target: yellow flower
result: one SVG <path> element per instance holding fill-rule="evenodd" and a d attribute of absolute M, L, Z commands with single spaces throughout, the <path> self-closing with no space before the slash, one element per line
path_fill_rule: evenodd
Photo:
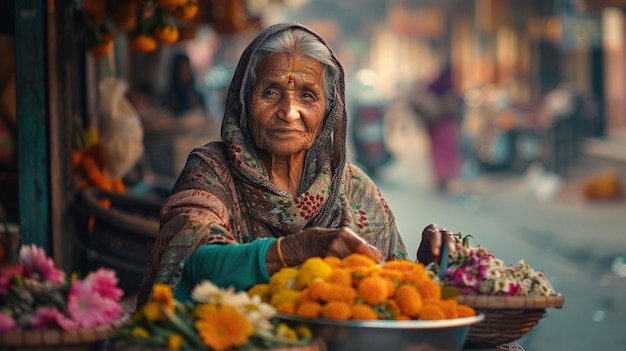
<path fill-rule="evenodd" d="M 347 303 L 338 301 L 331 301 L 326 304 L 322 306 L 320 313 L 322 317 L 329 319 L 342 320 L 346 320 L 350 319 L 352 311 L 351 309 L 351 305 Z"/>
<path fill-rule="evenodd" d="M 313 334 L 310 328 L 305 324 L 298 324 L 295 328 L 296 333 L 301 337 L 307 339 L 309 339 L 313 337 Z"/>
<path fill-rule="evenodd" d="M 300 294 L 299 292 L 294 290 L 285 289 L 278 292 L 272 296 L 270 301 L 270 305 L 277 307 L 284 303 L 291 303 L 295 304 L 297 301 Z"/>
<path fill-rule="evenodd" d="M 169 350 L 172 350 L 176 351 L 180 350 L 181 345 L 183 341 L 183 338 L 180 334 L 174 333 L 168 338 L 167 345 Z"/>
<path fill-rule="evenodd" d="M 161 304 L 155 301 L 149 301 L 142 307 L 141 311 L 145 318 L 150 322 L 162 320 L 164 319 L 164 316 L 161 310 Z"/>
<path fill-rule="evenodd" d="M 369 276 L 371 277 L 364 278 L 359 284 L 357 289 L 358 295 L 362 298 L 364 302 L 371 305 L 375 305 L 379 304 L 383 302 L 387 299 L 388 295 L 388 288 L 386 283 L 385 278 L 378 276 Z"/>
<path fill-rule="evenodd" d="M 270 298 L 270 288 L 268 284 L 257 284 L 253 286 L 248 290 L 248 292 L 249 296 L 254 297 L 252 296 L 259 295 L 260 297 L 262 302 L 268 303 Z"/>
<path fill-rule="evenodd" d="M 158 283 L 153 285 L 153 289 L 152 294 L 153 292 L 152 301 L 160 303 L 164 307 L 170 311 L 174 310 L 174 300 L 172 292 L 170 286 L 167 284 L 162 283 Z"/>
<path fill-rule="evenodd" d="M 213 308 L 203 308 L 198 315 L 200 318 L 195 324 L 200 337 L 205 344 L 215 350 L 222 350 L 243 345 L 255 331 L 252 324 L 236 307 L 229 305 L 223 305 Z"/>
<path fill-rule="evenodd" d="M 272 275 L 269 282 L 270 292 L 272 295 L 277 293 L 282 290 L 291 288 L 295 282 L 295 280 L 298 274 L 298 269 L 291 267 L 286 267 L 275 273 Z"/>
<path fill-rule="evenodd" d="M 133 328 L 131 332 L 134 337 L 137 338 L 142 339 L 146 339 L 150 337 L 150 333 L 144 328 L 139 326 L 137 326 Z"/>
<path fill-rule="evenodd" d="M 334 268 L 338 268 L 341 267 L 342 263 L 342 260 L 339 258 L 335 256 L 325 256 L 323 260 L 332 267 Z"/>
<path fill-rule="evenodd" d="M 298 340 L 298 337 L 296 331 L 289 327 L 286 323 L 282 322 L 277 325 L 276 330 L 275 332 L 277 336 L 281 337 L 287 340 L 294 341 Z"/>
<path fill-rule="evenodd" d="M 300 290 L 308 286 L 310 282 L 316 279 L 324 279 L 328 278 L 331 274 L 333 270 L 332 266 L 326 263 L 322 258 L 318 257 L 312 257 L 304 261 L 298 270 L 298 274 L 293 288 L 296 290 Z"/>

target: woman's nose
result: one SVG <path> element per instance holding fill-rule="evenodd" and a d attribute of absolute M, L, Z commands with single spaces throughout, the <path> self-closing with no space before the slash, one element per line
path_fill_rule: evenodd
<path fill-rule="evenodd" d="M 293 100 L 289 98 L 285 98 L 282 104 L 281 109 L 278 116 L 282 119 L 289 122 L 300 118 L 300 114 L 299 109 L 297 105 Z"/>

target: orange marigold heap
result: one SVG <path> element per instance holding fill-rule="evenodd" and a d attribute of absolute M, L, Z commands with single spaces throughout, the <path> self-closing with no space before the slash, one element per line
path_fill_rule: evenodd
<path fill-rule="evenodd" d="M 427 320 L 459 318 L 473 316 L 477 313 L 469 306 L 460 304 L 455 299 L 442 299 L 442 288 L 427 273 L 423 264 L 405 260 L 389 261 L 379 265 L 363 254 L 352 254 L 342 259 L 331 257 L 313 257 L 304 262 L 299 268 L 287 267 L 272 275 L 268 283 L 255 285 L 247 292 L 251 295 L 259 295 L 263 301 L 270 303 L 281 313 L 290 313 L 309 318 L 325 318 L 339 320 L 413 320 L 418 319 Z"/>

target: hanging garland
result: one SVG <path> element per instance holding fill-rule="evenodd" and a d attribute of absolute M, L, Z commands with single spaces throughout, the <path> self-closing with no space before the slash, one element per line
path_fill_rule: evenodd
<path fill-rule="evenodd" d="M 79 31 L 84 38 L 87 51 L 95 58 L 100 58 L 112 51 L 114 41 L 117 35 L 127 35 L 130 47 L 137 52 L 144 53 L 156 50 L 160 44 L 172 44 L 177 42 L 180 37 L 179 27 L 188 21 L 196 17 L 199 12 L 198 0 L 83 0 L 81 8 L 77 9 L 77 20 Z"/>

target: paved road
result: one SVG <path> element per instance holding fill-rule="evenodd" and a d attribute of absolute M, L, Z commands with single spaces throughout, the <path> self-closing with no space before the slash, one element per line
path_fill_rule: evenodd
<path fill-rule="evenodd" d="M 522 258 L 535 269 L 544 271 L 557 291 L 565 296 L 565 306 L 561 309 L 548 309 L 546 316 L 531 332 L 517 342 L 528 351 L 626 350 L 626 265 L 621 277 L 611 268 L 617 257 L 626 256 L 626 202 L 603 204 L 588 204 L 575 195 L 562 195 L 557 198 L 542 200 L 529 195 L 527 178 L 497 175 L 481 176 L 471 184 L 470 195 L 440 195 L 431 188 L 428 147 L 419 128 L 412 124 L 400 121 L 387 130 L 391 137 L 389 144 L 396 156 L 395 161 L 383 171 L 377 182 L 394 212 L 400 230 L 410 253 L 414 259 L 422 228 L 431 223 L 436 223 L 456 232 L 474 235 L 473 243 L 482 245 L 492 250 L 507 263 L 514 264 Z"/>

